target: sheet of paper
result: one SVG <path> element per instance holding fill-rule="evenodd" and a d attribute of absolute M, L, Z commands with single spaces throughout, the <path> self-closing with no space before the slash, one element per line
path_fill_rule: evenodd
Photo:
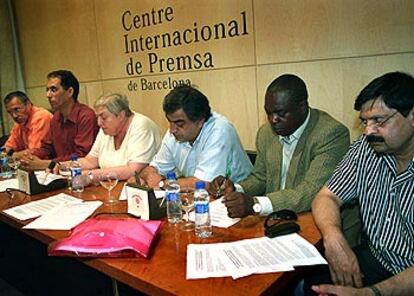
<path fill-rule="evenodd" d="M 257 273 L 265 273 L 289 271 L 295 270 L 291 264 L 283 260 L 277 260 L 276 256 L 265 246 L 264 241 L 268 238 L 259 238 L 257 239 L 241 240 L 241 241 L 230 243 L 223 245 L 222 251 L 224 254 L 223 262 L 226 266 L 234 279 Z"/>
<path fill-rule="evenodd" d="M 74 203 L 64 204 L 57 208 L 43 215 L 32 222 L 28 224 L 23 227 L 25 229 L 31 229 L 54 230 L 69 230 L 73 228 L 88 218 L 96 209 L 102 205 L 102 201 L 86 201 L 81 203 Z"/>
<path fill-rule="evenodd" d="M 280 254 L 282 260 L 290 259 L 287 261 L 294 266 L 302 266 L 322 264 L 328 264 L 326 260 L 323 258 L 315 247 L 297 233 L 281 236 L 270 239 L 271 238 L 267 238 L 266 243 L 268 247 L 273 249 L 272 252 L 276 254 Z"/>
<path fill-rule="evenodd" d="M 231 275 L 227 270 L 225 266 L 222 262 L 220 257 L 215 255 L 220 247 L 219 244 L 208 245 L 204 244 L 189 244 L 187 248 L 187 266 L 186 279 L 196 279 L 214 277 L 226 277 Z"/>
<path fill-rule="evenodd" d="M 47 185 L 51 183 L 53 181 L 59 179 L 64 179 L 64 177 L 63 176 L 50 173 L 46 173 L 45 171 L 37 171 L 36 170 L 35 175 L 39 184 L 43 185 Z"/>
<path fill-rule="evenodd" d="M 235 219 L 228 217 L 227 210 L 226 206 L 222 203 L 222 198 L 210 202 L 210 210 L 211 220 L 212 226 L 223 228 L 227 228 L 235 224 L 241 220 L 239 218 Z M 193 210 L 191 213 L 190 211 L 189 217 L 190 221 L 195 221 L 195 214 Z"/>
<path fill-rule="evenodd" d="M 8 179 L 0 181 L 0 192 L 4 192 L 7 188 L 10 188 L 19 189 L 18 185 L 18 181 L 17 178 L 10 178 L 12 179 Z"/>
<path fill-rule="evenodd" d="M 84 201 L 67 194 L 61 193 L 56 195 L 55 195 L 48 198 L 32 202 L 14 207 L 3 211 L 5 213 L 17 219 L 21 220 L 25 220 L 37 217 L 42 215 L 56 208 L 61 206 L 62 204 L 71 203 L 80 203 Z"/>
<path fill-rule="evenodd" d="M 187 249 L 187 278 L 190 279 L 223 276 L 231 276 L 235 279 L 253 274 L 287 271 L 293 270 L 295 266 L 322 264 L 327 264 L 326 260 L 321 256 L 314 246 L 295 233 L 270 239 L 266 237 L 256 238 L 227 243 L 209 244 L 189 245 Z M 217 266 L 226 266 L 223 270 L 217 268 Z"/>

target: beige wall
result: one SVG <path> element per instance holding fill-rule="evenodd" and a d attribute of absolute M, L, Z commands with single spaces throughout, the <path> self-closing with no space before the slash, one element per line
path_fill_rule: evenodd
<path fill-rule="evenodd" d="M 297 74 L 303 78 L 308 85 L 311 105 L 327 111 L 350 128 L 354 138 L 360 133 L 356 127 L 357 113 L 352 110 L 353 101 L 359 90 L 368 82 L 384 72 L 399 70 L 414 73 L 414 24 L 413 19 L 414 1 L 380 0 L 226 0 L 191 1 L 81 0 L 20 0 L 14 2 L 22 52 L 27 91 L 36 103 L 43 106 L 49 106 L 44 94 L 45 76 L 49 71 L 60 68 L 71 69 L 81 81 L 81 101 L 91 104 L 102 92 L 119 91 L 127 94 L 134 109 L 151 117 L 164 129 L 168 126 L 160 105 L 168 89 L 152 90 L 141 89 L 142 79 L 162 84 L 163 81 L 187 79 L 200 88 L 209 98 L 213 109 L 227 116 L 236 126 L 246 149 L 254 149 L 254 140 L 257 129 L 265 120 L 263 109 L 263 99 L 266 86 L 277 76 L 287 72 Z M 146 49 L 133 53 L 126 53 L 124 34 L 129 36 L 127 40 L 170 33 L 198 29 L 200 33 L 203 26 L 213 27 L 222 22 L 227 28 L 227 37 L 156 49 Z M 203 58 L 206 54 L 210 57 L 199 69 L 195 67 L 178 70 L 177 62 L 172 63 L 175 70 L 169 71 L 166 65 L 161 69 L 158 63 L 150 65 L 149 57 L 172 58 L 175 62 L 177 57 L 197 55 Z M 147 12 L 151 15 L 152 9 L 171 12 L 166 17 L 152 25 L 126 31 L 122 25 L 122 14 L 129 10 L 125 17 L 127 27 L 131 26 L 133 14 L 139 16 Z M 142 63 L 141 74 L 128 75 L 125 68 L 130 59 Z M 127 90 L 130 81 L 137 84 L 137 91 Z"/>

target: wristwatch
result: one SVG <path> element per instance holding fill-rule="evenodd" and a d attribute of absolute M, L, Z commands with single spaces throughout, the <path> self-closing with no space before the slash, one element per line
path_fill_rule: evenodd
<path fill-rule="evenodd" d="M 253 197 L 254 201 L 254 203 L 252 207 L 253 211 L 255 215 L 259 215 L 262 211 L 262 205 L 261 205 L 256 197 Z"/>
<path fill-rule="evenodd" d="M 164 188 L 165 183 L 164 180 L 161 180 L 158 185 L 159 185 L 159 188 Z"/>
<path fill-rule="evenodd" d="M 87 175 L 89 179 L 89 183 L 92 183 L 94 179 L 94 177 L 92 171 L 89 171 L 87 174 Z"/>

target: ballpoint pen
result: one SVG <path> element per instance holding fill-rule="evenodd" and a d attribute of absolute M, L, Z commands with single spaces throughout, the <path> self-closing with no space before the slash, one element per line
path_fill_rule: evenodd
<path fill-rule="evenodd" d="M 216 197 L 220 197 L 222 194 L 222 188 L 225 188 L 225 186 L 227 182 L 228 178 L 229 179 L 231 175 L 231 170 L 232 169 L 228 168 L 227 167 L 225 177 L 222 183 L 217 189 L 216 193 Z"/>

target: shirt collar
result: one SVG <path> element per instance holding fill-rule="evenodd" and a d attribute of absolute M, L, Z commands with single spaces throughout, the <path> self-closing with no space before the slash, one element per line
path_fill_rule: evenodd
<path fill-rule="evenodd" d="M 310 117 L 310 111 L 308 108 L 308 114 L 305 120 L 301 126 L 295 130 L 295 132 L 288 136 L 279 136 L 279 141 L 282 143 L 292 144 L 295 141 L 299 140 L 309 121 Z"/>
<path fill-rule="evenodd" d="M 186 143 L 191 147 L 192 147 L 196 145 L 200 140 L 202 136 L 202 134 L 206 132 L 206 128 L 207 130 L 208 126 L 210 126 L 214 119 L 215 116 L 216 118 L 216 113 L 214 112 L 212 112 L 212 114 L 206 122 L 205 121 L 198 135 L 197 136 L 196 140 L 194 141 L 192 145 L 188 142 Z"/>
<path fill-rule="evenodd" d="M 80 103 L 77 101 L 75 101 L 73 107 L 72 105 L 72 109 L 69 114 L 69 115 L 66 119 L 66 121 L 69 121 L 76 124 L 77 118 L 78 109 L 80 108 Z M 61 112 L 59 110 L 59 117 L 61 122 L 64 122 L 64 118 Z"/>
<path fill-rule="evenodd" d="M 35 106 L 32 105 L 32 107 L 29 115 L 26 121 L 22 126 L 24 128 L 30 130 L 32 129 L 32 124 L 31 122 L 33 118 L 33 114 L 35 113 Z"/>

